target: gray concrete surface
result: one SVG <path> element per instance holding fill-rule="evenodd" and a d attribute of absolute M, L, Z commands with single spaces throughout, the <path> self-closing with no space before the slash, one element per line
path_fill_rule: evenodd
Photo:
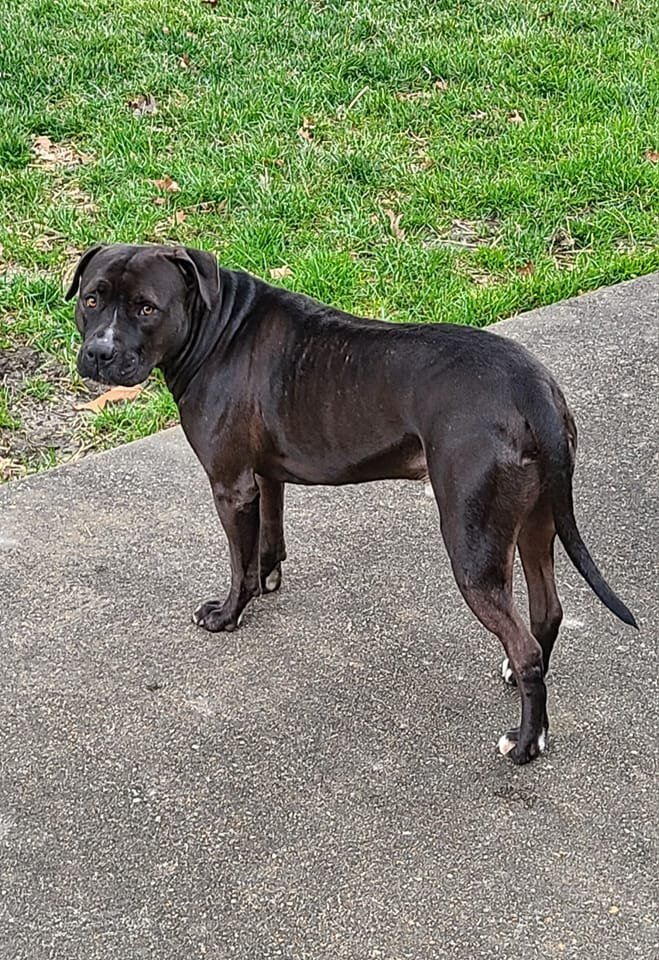
<path fill-rule="evenodd" d="M 609 579 L 639 617 L 640 634 L 613 620 L 561 554 L 557 574 L 567 616 L 549 685 L 552 732 L 548 754 L 527 768 L 515 768 L 494 753 L 497 738 L 517 718 L 517 695 L 499 680 L 499 645 L 474 621 L 457 594 L 440 541 L 435 510 L 416 484 L 390 483 L 338 490 L 288 489 L 288 553 L 283 591 L 256 603 L 238 633 L 213 638 L 192 626 L 189 613 L 198 602 L 221 593 L 227 582 L 227 553 L 201 470 L 177 430 L 0 489 L 2 696 L 0 726 L 0 954 L 1 958 L 272 960 L 388 960 L 577 958 L 581 960 L 649 960 L 656 957 L 657 794 L 656 523 L 657 340 L 659 277 L 655 275 L 508 321 L 498 328 L 530 345 L 562 380 L 581 426 L 576 490 L 580 528 Z"/>

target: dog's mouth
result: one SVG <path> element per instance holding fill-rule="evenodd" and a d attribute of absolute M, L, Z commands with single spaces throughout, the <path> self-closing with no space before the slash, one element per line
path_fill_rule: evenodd
<path fill-rule="evenodd" d="M 84 344 L 78 353 L 77 364 L 78 371 L 83 378 L 90 379 L 102 384 L 124 386 L 129 387 L 145 381 L 152 369 L 142 362 L 137 354 L 124 353 L 113 355 L 109 360 L 102 360 L 86 351 Z"/>

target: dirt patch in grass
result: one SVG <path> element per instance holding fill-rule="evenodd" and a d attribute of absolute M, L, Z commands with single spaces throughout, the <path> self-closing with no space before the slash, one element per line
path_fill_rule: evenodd
<path fill-rule="evenodd" d="M 103 388 L 91 382 L 74 383 L 67 368 L 51 357 L 45 357 L 29 345 L 0 352 L 0 481 L 12 479 L 45 467 L 76 459 L 92 448 L 87 419 L 76 409 L 80 404 L 99 394 Z"/>

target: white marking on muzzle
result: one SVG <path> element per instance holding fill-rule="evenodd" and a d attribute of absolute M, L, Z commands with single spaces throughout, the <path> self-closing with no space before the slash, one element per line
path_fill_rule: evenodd
<path fill-rule="evenodd" d="M 115 328 L 117 320 L 117 314 L 118 308 L 115 309 L 110 323 L 101 333 L 97 334 L 97 340 L 107 344 L 111 349 L 114 345 L 115 333 Z"/>

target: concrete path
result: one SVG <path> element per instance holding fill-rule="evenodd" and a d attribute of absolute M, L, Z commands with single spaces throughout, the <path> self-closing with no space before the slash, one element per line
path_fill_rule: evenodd
<path fill-rule="evenodd" d="M 282 592 L 257 602 L 238 633 L 211 638 L 190 623 L 191 608 L 227 587 L 227 553 L 202 471 L 177 430 L 0 489 L 0 686 L 0 956 L 5 960 L 227 960 L 454 960 L 562 958 L 580 960 L 653 960 L 657 955 L 657 731 L 656 588 L 659 274 L 507 321 L 498 329 L 527 343 L 562 380 L 581 429 L 576 491 L 580 528 L 604 572 L 639 618 L 641 633 L 622 626 L 601 606 L 561 553 L 557 577 L 567 616 L 549 682 L 552 731 L 547 756 L 522 770 L 495 755 L 495 742 L 517 717 L 517 693 L 501 684 L 499 647 L 473 619 L 457 594 L 438 533 L 436 510 L 416 484 L 390 483 L 341 490 L 289 488 L 287 507 L 289 555 Z"/>

